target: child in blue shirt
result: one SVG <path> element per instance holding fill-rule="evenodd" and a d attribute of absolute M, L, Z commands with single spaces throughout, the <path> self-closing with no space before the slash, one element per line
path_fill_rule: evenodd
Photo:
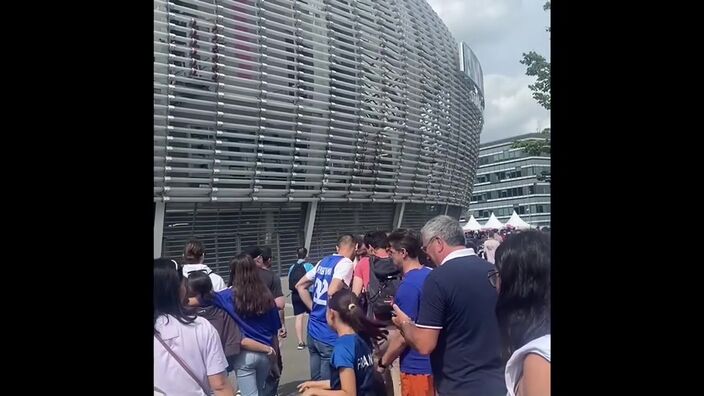
<path fill-rule="evenodd" d="M 378 341 L 386 338 L 387 331 L 383 329 L 384 325 L 379 322 L 368 319 L 359 305 L 356 295 L 348 289 L 342 289 L 329 298 L 326 318 L 329 325 L 337 333 L 338 337 L 334 345 L 330 363 L 331 367 L 331 379 L 320 381 L 308 381 L 298 385 L 298 390 L 305 396 L 338 396 L 355 394 L 361 396 L 385 396 L 384 384 L 375 369 L 371 346 L 372 340 Z"/>

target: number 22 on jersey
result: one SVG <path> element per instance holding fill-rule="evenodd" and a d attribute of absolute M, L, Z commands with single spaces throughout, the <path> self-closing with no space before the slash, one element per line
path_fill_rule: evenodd
<path fill-rule="evenodd" d="M 313 300 L 315 304 L 327 306 L 327 293 L 329 285 L 327 280 L 318 278 L 316 278 L 315 288 Z"/>

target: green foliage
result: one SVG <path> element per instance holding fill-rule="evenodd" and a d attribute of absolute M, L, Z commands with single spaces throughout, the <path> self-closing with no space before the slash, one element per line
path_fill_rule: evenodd
<path fill-rule="evenodd" d="M 531 50 L 529 53 L 523 53 L 523 59 L 519 62 L 527 66 L 526 75 L 531 76 L 537 76 L 537 81 L 533 84 L 529 85 L 529 87 L 533 92 L 533 98 L 537 100 L 539 104 L 549 111 L 551 107 L 551 91 L 550 68 L 550 63 L 542 56 Z"/>
<path fill-rule="evenodd" d="M 519 62 L 527 66 L 526 75 L 537 77 L 537 81 L 533 84 L 528 86 L 533 92 L 533 98 L 542 106 L 547 110 L 551 110 L 551 94 L 550 63 L 541 55 L 531 50 L 529 53 L 523 53 L 523 59 Z M 551 9 L 551 2 L 547 1 L 542 8 L 547 11 Z M 548 31 L 551 31 L 548 26 Z"/>
<path fill-rule="evenodd" d="M 551 151 L 550 140 L 550 128 L 546 128 L 541 132 L 540 132 L 543 138 L 539 140 L 533 140 L 517 141 L 513 143 L 512 148 L 521 148 L 527 154 L 531 156 L 539 156 L 545 154 L 549 155 Z"/>

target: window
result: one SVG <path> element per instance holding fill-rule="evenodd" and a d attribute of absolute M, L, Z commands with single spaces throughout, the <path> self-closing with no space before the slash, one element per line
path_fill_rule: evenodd
<path fill-rule="evenodd" d="M 543 205 L 537 205 L 536 212 L 537 213 L 544 213 L 544 210 Z"/>
<path fill-rule="evenodd" d="M 519 169 L 511 171 L 508 174 L 508 178 L 515 178 L 523 176 L 520 168 Z"/>

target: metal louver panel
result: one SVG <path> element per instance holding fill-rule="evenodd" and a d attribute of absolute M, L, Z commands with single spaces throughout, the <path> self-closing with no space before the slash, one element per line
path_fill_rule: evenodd
<path fill-rule="evenodd" d="M 447 215 L 454 218 L 459 219 L 463 211 L 461 207 L 457 206 L 451 206 L 448 208 Z"/>
<path fill-rule="evenodd" d="M 355 235 L 379 230 L 388 232 L 392 230 L 394 211 L 394 204 L 346 203 L 323 203 L 318 206 L 309 255 L 312 260 L 318 260 L 335 252 L 337 240 L 343 234 L 350 233 Z"/>
<path fill-rule="evenodd" d="M 481 80 L 481 67 L 469 74 L 460 71 L 459 45 L 426 0 L 265 0 L 154 0 L 154 200 L 174 203 L 239 202 L 332 202 L 421 203 L 469 205 L 484 108 L 483 94 L 468 76 Z"/>
<path fill-rule="evenodd" d="M 279 275 L 284 274 L 296 260 L 296 249 L 303 245 L 304 212 L 299 204 L 225 204 L 167 204 L 165 212 L 162 255 L 166 257 L 182 257 L 184 244 L 192 238 L 201 240 L 205 244 L 206 254 L 205 263 L 227 281 L 229 277 L 229 263 L 235 255 L 250 246 L 268 246 L 272 248 L 273 256 L 272 270 Z"/>
<path fill-rule="evenodd" d="M 445 205 L 415 204 L 406 204 L 401 224 L 401 228 L 414 229 L 419 231 L 429 219 L 438 215 L 445 213 Z"/>

